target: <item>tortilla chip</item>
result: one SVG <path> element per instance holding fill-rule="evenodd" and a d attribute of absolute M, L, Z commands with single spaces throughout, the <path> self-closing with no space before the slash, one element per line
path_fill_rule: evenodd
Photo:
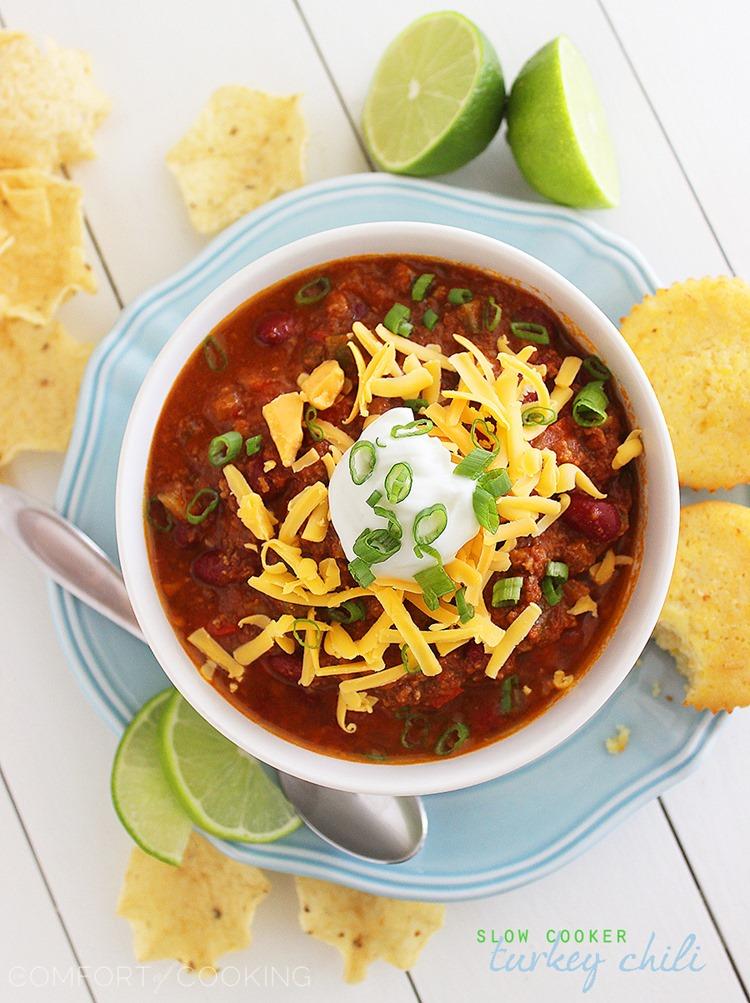
<path fill-rule="evenodd" d="M 72 339 L 59 322 L 54 321 L 43 327 L 33 326 L 21 320 L 0 319 L 0 466 L 7 464 L 20 450 L 48 450 L 63 451 L 66 447 L 72 425 L 80 382 L 92 346 Z"/>
<path fill-rule="evenodd" d="M 110 110 L 110 101 L 93 83 L 90 57 L 82 51 L 61 48 L 51 41 L 43 53 L 26 34 L 10 31 L 0 31 L 0 167 L 32 166 L 48 170 L 94 156 L 93 134 Z"/>
<path fill-rule="evenodd" d="M 685 703 L 699 710 L 726 711 L 750 705 L 750 618 L 747 613 L 750 594 L 750 507 L 729 502 L 709 501 L 682 508 L 677 556 L 669 591 L 654 632 L 656 643 L 675 657 L 678 669 L 687 677 Z"/>
<path fill-rule="evenodd" d="M 295 880 L 300 907 L 299 918 L 303 931 L 337 948 L 344 958 L 344 979 L 351 984 L 364 979 L 368 966 L 380 957 L 405 971 L 414 964 L 430 936 L 444 925 L 445 905 L 383 898 L 320 880 L 297 876 Z"/>
<path fill-rule="evenodd" d="M 750 395 L 747 390 L 750 379 L 750 286 L 741 279 L 722 276 L 715 278 L 690 279 L 645 297 L 621 322 L 621 332 L 638 357 L 656 393 L 667 423 L 676 456 L 680 483 L 695 488 L 728 488 L 750 481 Z"/>
<path fill-rule="evenodd" d="M 304 152 L 307 130 L 300 108 L 300 95 L 275 96 L 241 86 L 224 86 L 214 93 L 193 126 L 167 154 L 166 163 L 177 179 L 194 228 L 201 233 L 215 233 L 251 210 L 278 195 L 304 184 Z"/>
<path fill-rule="evenodd" d="M 71 182 L 50 176 L 36 169 L 0 170 L 0 316 L 21 318 L 35 324 L 43 324 L 50 320 L 58 306 L 78 289 L 94 293 L 97 285 L 91 266 L 84 261 L 80 187 Z"/>
<path fill-rule="evenodd" d="M 132 851 L 117 909 L 117 914 L 128 920 L 133 930 L 135 955 L 140 962 L 174 957 L 191 970 L 213 970 L 220 955 L 247 947 L 251 941 L 251 924 L 257 906 L 270 890 L 270 884 L 260 870 L 234 861 L 217 850 L 205 839 L 194 832 L 189 842 L 181 865 L 176 867 L 157 860 L 136 847 Z"/>

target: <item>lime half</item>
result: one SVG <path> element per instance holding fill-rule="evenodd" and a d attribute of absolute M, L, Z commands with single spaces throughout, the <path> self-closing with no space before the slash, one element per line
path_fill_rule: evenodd
<path fill-rule="evenodd" d="M 493 138 L 502 120 L 505 92 L 502 72 L 496 52 L 480 30 L 467 18 L 455 12 L 448 11 L 429 14 L 414 21 L 391 42 L 377 67 L 366 101 L 363 114 L 363 130 L 368 149 L 378 167 L 389 172 L 426 176 L 444 173 L 457 169 L 478 155 Z"/>
<path fill-rule="evenodd" d="M 269 842 L 291 833 L 300 825 L 300 820 L 289 803 L 258 762 L 226 739 L 203 719 L 178 693 L 174 693 L 166 709 L 161 724 L 162 763 L 173 790 L 187 813 L 196 825 L 217 837 L 244 842 Z"/>
<path fill-rule="evenodd" d="M 167 704 L 174 692 L 171 688 L 158 694 L 145 704 L 128 726 L 117 749 L 111 776 L 111 790 L 114 807 L 124 827 L 139 846 L 147 853 L 167 863 L 176 865 L 180 863 L 193 826 L 191 821 L 172 792 L 161 765 L 160 752 L 159 726 Z"/>
<path fill-rule="evenodd" d="M 529 184 L 541 194 L 557 202 L 579 208 L 613 207 L 619 202 L 619 180 L 615 155 L 604 112 L 593 78 L 581 54 L 567 37 L 560 36 L 543 47 L 524 65 L 512 87 L 507 110 L 508 140 L 517 163 Z"/>

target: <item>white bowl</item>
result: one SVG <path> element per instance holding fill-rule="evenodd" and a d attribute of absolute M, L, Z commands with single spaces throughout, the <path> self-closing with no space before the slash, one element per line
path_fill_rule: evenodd
<path fill-rule="evenodd" d="M 679 499 L 675 463 L 666 425 L 651 387 L 636 358 L 614 326 L 588 298 L 557 272 L 520 250 L 486 236 L 451 227 L 426 223 L 383 222 L 357 225 L 314 234 L 264 255 L 221 284 L 182 322 L 153 363 L 134 402 L 122 446 L 117 480 L 116 513 L 118 546 L 124 578 L 138 621 L 153 651 L 170 680 L 199 713 L 230 740 L 264 762 L 293 775 L 329 787 L 366 793 L 425 794 L 468 787 L 510 772 L 544 755 L 574 733 L 602 706 L 627 675 L 648 640 L 667 592 L 675 555 L 679 517 Z M 246 299 L 287 276 L 328 260 L 369 253 L 427 254 L 479 266 L 520 281 L 581 330 L 591 349 L 611 367 L 637 427 L 642 428 L 646 453 L 641 461 L 641 563 L 629 601 L 607 644 L 578 684 L 544 713 L 508 737 L 454 759 L 402 765 L 357 762 L 311 751 L 277 735 L 242 714 L 207 684 L 183 648 L 165 615 L 150 569 L 142 514 L 145 477 L 152 434 L 167 394 L 189 356 L 215 326 Z"/>

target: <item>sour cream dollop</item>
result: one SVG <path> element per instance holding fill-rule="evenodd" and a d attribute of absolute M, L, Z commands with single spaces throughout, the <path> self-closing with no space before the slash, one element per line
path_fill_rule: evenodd
<path fill-rule="evenodd" d="M 375 450 L 375 464 L 370 475 L 360 484 L 355 484 L 350 471 L 349 457 L 356 444 L 346 451 L 334 471 L 329 484 L 329 504 L 331 521 L 339 537 L 348 560 L 355 559 L 354 543 L 363 530 L 385 528 L 387 521 L 374 513 L 367 501 L 374 491 L 383 492 L 379 504 L 395 513 L 403 531 L 400 550 L 385 561 L 373 565 L 373 573 L 378 577 L 392 577 L 404 580 L 412 579 L 416 573 L 435 564 L 433 557 L 415 555 L 414 523 L 418 514 L 436 503 L 443 503 L 447 512 L 447 526 L 431 545 L 439 554 L 444 565 L 449 563 L 464 544 L 476 535 L 480 527 L 473 510 L 472 499 L 475 483 L 472 479 L 455 474 L 450 452 L 437 437 L 422 434 L 397 438 L 391 434 L 394 427 L 407 425 L 416 419 L 411 409 L 400 406 L 383 413 L 364 429 L 358 441 L 371 442 Z M 396 463 L 407 463 L 411 470 L 412 485 L 408 496 L 396 503 L 388 500 L 385 483 L 389 472 Z"/>

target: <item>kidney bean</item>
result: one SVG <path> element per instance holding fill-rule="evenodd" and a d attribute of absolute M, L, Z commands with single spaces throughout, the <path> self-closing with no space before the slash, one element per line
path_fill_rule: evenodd
<path fill-rule="evenodd" d="M 258 323 L 256 330 L 256 337 L 262 343 L 268 345 L 276 345 L 282 343 L 298 331 L 298 322 L 293 314 L 283 311 L 274 310 L 264 315 Z"/>
<path fill-rule="evenodd" d="M 572 526 L 589 539 L 601 542 L 608 542 L 614 540 L 621 533 L 621 519 L 619 511 L 615 505 L 605 500 L 597 500 L 584 493 L 576 491 L 571 496 L 570 504 L 562 517 L 563 521 Z"/>
<path fill-rule="evenodd" d="M 191 571 L 194 578 L 203 583 L 216 587 L 221 587 L 241 580 L 244 576 L 243 569 L 230 561 L 222 551 L 216 549 L 203 552 L 192 563 Z"/>
<path fill-rule="evenodd" d="M 297 683 L 302 670 L 302 660 L 300 655 L 277 652 L 272 654 L 268 654 L 263 658 L 262 663 L 263 667 L 272 675 L 284 682 Z"/>
<path fill-rule="evenodd" d="M 198 526 L 195 526 L 183 521 L 177 521 L 175 524 L 172 537 L 176 545 L 185 549 L 195 545 L 200 540 L 200 531 Z"/>

